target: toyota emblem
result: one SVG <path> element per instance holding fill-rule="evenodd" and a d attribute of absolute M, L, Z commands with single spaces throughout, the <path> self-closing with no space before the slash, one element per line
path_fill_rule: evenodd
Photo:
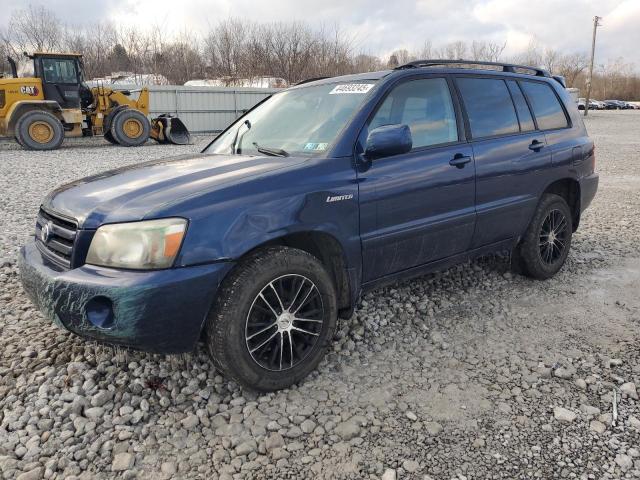
<path fill-rule="evenodd" d="M 50 239 L 52 234 L 52 226 L 49 221 L 48 223 L 42 226 L 40 234 L 40 238 L 42 242 L 46 244 Z"/>

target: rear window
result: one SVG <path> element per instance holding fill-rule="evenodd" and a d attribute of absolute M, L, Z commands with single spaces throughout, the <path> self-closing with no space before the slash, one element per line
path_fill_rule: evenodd
<path fill-rule="evenodd" d="M 551 86 L 545 83 L 523 81 L 519 83 L 528 99 L 539 127 L 542 130 L 564 128 L 568 126 L 568 122 L 566 116 L 558 99 Z"/>
<path fill-rule="evenodd" d="M 519 123 L 511 96 L 505 82 L 501 79 L 477 78 L 458 78 L 457 82 L 465 107 L 469 121 L 472 136 L 474 139 L 519 132 Z"/>

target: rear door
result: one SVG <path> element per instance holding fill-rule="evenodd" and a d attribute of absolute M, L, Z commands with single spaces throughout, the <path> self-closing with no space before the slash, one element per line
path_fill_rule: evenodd
<path fill-rule="evenodd" d="M 476 202 L 477 220 L 471 248 L 477 248 L 506 240 L 521 234 L 537 204 L 537 197 L 544 180 L 544 170 L 551 165 L 551 156 L 543 133 L 537 130 L 528 105 L 517 82 L 507 78 L 483 76 L 461 76 L 456 77 L 456 82 L 466 114 L 468 131 L 472 139 L 472 145 L 476 166 Z"/>
<path fill-rule="evenodd" d="M 373 160 L 367 170 L 359 172 L 361 229 L 363 252 L 363 278 L 365 282 L 462 252 L 468 248 L 473 234 L 475 218 L 474 199 L 474 168 L 471 148 L 463 139 L 463 132 L 457 121 L 459 111 L 450 87 L 450 81 L 443 76 L 406 80 L 392 88 L 377 109 L 359 137 L 360 144 L 364 146 L 369 131 L 381 125 L 394 124 L 407 124 L 412 132 L 413 148 L 409 153 Z"/>

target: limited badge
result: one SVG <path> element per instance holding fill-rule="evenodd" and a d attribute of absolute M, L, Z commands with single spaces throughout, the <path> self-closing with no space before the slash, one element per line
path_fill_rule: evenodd
<path fill-rule="evenodd" d="M 370 83 L 362 84 L 350 83 L 346 84 L 337 85 L 328 93 L 333 94 L 363 94 L 368 92 L 374 85 Z"/>

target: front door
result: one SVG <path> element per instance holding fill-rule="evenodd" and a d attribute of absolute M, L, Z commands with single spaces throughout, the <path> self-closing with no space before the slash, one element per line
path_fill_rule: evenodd
<path fill-rule="evenodd" d="M 51 57 L 46 56 L 37 58 L 36 65 L 36 74 L 42 81 L 45 99 L 57 101 L 63 109 L 74 108 L 80 108 L 80 79 L 79 75 L 78 62 L 75 57 Z"/>
<path fill-rule="evenodd" d="M 381 103 L 359 138 L 360 144 L 365 145 L 367 132 L 381 125 L 404 124 L 410 126 L 414 146 L 409 153 L 373 160 L 366 170 L 359 172 L 363 278 L 365 282 L 466 251 L 469 247 L 474 230 L 475 216 L 475 179 L 472 149 L 468 144 L 460 141 L 458 123 L 449 83 L 445 77 L 430 77 L 406 81 L 394 87 Z"/>

